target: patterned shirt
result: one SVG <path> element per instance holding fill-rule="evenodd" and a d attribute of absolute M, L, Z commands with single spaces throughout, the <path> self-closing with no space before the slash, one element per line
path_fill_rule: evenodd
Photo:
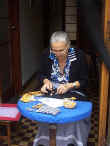
<path fill-rule="evenodd" d="M 76 59 L 77 61 L 76 52 L 74 48 L 69 48 L 68 53 L 68 54 L 65 67 L 64 66 L 64 71 L 63 75 L 60 71 L 60 69 L 59 65 L 58 60 L 55 54 L 50 50 L 50 54 L 49 57 L 52 61 L 53 60 L 52 68 L 51 77 L 51 81 L 58 83 L 67 83 L 69 80 L 69 73 L 71 62 L 75 61 Z"/>

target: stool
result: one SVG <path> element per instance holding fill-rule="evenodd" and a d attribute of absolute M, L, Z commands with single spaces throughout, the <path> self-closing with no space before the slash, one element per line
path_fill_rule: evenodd
<path fill-rule="evenodd" d="M 16 111 L 15 115 L 13 117 L 6 115 L 5 117 L 5 112 L 7 111 L 4 112 L 4 116 L 2 112 L 2 114 L 0 113 L 1 114 L 0 117 L 0 125 L 5 126 L 6 126 L 7 132 L 7 136 L 0 136 L 0 139 L 5 140 L 7 139 L 8 141 L 8 146 L 11 146 L 11 126 L 12 122 L 17 121 L 15 122 L 19 121 L 19 120 L 21 116 L 21 115 L 17 108 L 17 104 L 0 104 L 0 108 L 3 108 L 3 111 L 5 109 L 6 111 L 8 107 L 9 109 L 12 108 L 14 109 L 12 110 Z"/>

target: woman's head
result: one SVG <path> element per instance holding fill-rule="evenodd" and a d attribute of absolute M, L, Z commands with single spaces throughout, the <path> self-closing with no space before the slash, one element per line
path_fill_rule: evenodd
<path fill-rule="evenodd" d="M 51 37 L 50 40 L 50 45 L 53 52 L 53 54 L 54 52 L 57 57 L 67 55 L 68 50 L 70 46 L 70 41 L 68 36 L 66 32 L 60 31 L 56 31 L 58 32 L 54 32 Z"/>

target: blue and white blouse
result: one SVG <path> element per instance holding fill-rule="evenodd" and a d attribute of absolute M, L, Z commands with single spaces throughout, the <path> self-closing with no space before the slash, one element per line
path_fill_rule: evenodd
<path fill-rule="evenodd" d="M 64 71 L 63 75 L 60 71 L 60 69 L 59 65 L 58 60 L 55 54 L 50 50 L 50 54 L 49 57 L 52 61 L 53 60 L 52 68 L 51 77 L 51 81 L 58 83 L 67 83 L 69 80 L 69 74 L 71 62 L 77 60 L 76 52 L 74 48 L 69 48 L 68 53 L 68 54 L 65 67 L 64 66 Z"/>

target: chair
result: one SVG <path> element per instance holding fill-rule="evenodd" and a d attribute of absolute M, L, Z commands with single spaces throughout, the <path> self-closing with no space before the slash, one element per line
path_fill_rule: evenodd
<path fill-rule="evenodd" d="M 20 112 L 18 111 L 17 106 L 16 104 L 0 104 L 0 125 L 5 126 L 6 126 L 7 130 L 7 136 L 0 136 L 0 139 L 4 140 L 8 140 L 8 146 L 11 146 L 11 126 L 12 122 L 17 121 L 15 122 L 19 121 L 19 120 L 21 116 Z M 9 110 L 8 111 L 8 112 L 5 111 Z"/>

